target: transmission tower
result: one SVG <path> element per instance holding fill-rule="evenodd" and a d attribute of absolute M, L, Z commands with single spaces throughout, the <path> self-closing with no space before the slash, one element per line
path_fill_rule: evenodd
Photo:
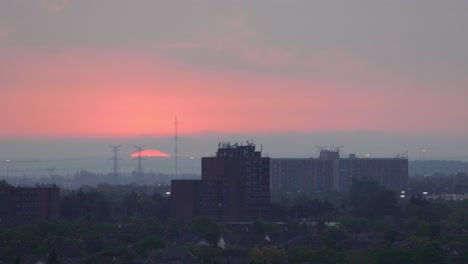
<path fill-rule="evenodd" d="M 119 182 L 119 173 L 118 160 L 122 160 L 119 158 L 120 148 L 121 146 L 119 145 L 117 146 L 110 146 L 112 149 L 113 155 L 111 159 L 113 160 L 113 164 L 111 178 L 111 182 L 115 185 L 117 185 Z"/>
<path fill-rule="evenodd" d="M 143 176 L 143 171 L 142 162 L 143 158 L 141 154 L 144 149 L 145 146 L 135 146 L 137 153 L 138 153 L 137 160 L 138 165 L 137 166 L 136 175 L 139 177 Z"/>

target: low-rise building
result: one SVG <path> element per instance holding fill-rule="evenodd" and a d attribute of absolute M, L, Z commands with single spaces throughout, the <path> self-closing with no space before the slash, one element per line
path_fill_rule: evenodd
<path fill-rule="evenodd" d="M 54 185 L 52 186 L 24 187 L 16 187 L 10 186 L 0 187 L 0 225 L 6 225 L 27 223 L 36 222 L 48 219 L 55 219 L 60 217 L 60 189 Z"/>

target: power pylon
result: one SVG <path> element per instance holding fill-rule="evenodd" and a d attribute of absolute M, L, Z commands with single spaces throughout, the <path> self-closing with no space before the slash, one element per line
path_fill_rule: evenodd
<path fill-rule="evenodd" d="M 112 149 L 113 155 L 111 159 L 113 160 L 113 165 L 112 169 L 111 180 L 112 184 L 116 185 L 119 184 L 119 173 L 118 160 L 122 160 L 119 157 L 120 149 L 121 145 L 117 145 L 119 146 L 110 146 Z"/>
<path fill-rule="evenodd" d="M 144 149 L 145 146 L 135 146 L 136 150 L 137 154 L 138 152 L 137 161 L 137 167 L 136 174 L 138 177 L 142 177 L 143 175 L 143 169 L 142 162 L 143 158 L 141 154 Z"/>

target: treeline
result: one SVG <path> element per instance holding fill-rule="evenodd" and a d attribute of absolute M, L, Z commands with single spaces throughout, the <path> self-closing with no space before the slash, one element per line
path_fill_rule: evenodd
<path fill-rule="evenodd" d="M 333 192 L 326 192 L 319 194 L 274 194 L 272 197 L 272 220 L 285 221 L 295 220 L 298 221 L 337 221 L 350 218 L 366 219 L 370 221 L 378 221 L 382 219 L 391 220 L 391 222 L 401 224 L 410 221 L 417 221 L 422 220 L 430 222 L 435 222 L 444 220 L 448 220 L 468 202 L 464 201 L 455 202 L 435 200 L 429 200 L 421 193 L 414 189 L 409 191 L 405 191 L 404 197 L 400 197 L 400 192 L 396 192 L 388 189 L 371 180 L 354 180 L 348 192 L 344 194 Z M 423 184 L 414 182 L 412 186 L 418 186 Z M 457 221 L 461 224 L 465 224 L 465 221 Z M 435 181 L 434 184 L 442 184 Z"/>
<path fill-rule="evenodd" d="M 133 217 L 140 218 L 154 217 L 163 220 L 169 217 L 169 197 L 167 193 L 171 188 L 166 185 L 156 187 L 132 185 L 119 185 L 115 186 L 107 184 L 101 184 L 96 187 L 84 187 L 78 190 L 62 191 L 60 204 L 61 216 L 62 218 L 70 221 L 75 220 L 87 220 L 101 222 L 114 222 L 122 217 L 126 218 Z"/>
<path fill-rule="evenodd" d="M 459 173 L 451 174 L 447 175 L 442 173 L 435 173 L 430 176 L 418 176 L 410 177 L 408 183 L 408 187 L 413 193 L 418 194 L 425 192 L 432 194 L 440 194 L 444 193 L 457 194 L 461 194 L 468 193 L 468 174 L 460 172 Z"/>
<path fill-rule="evenodd" d="M 285 261 L 295 263 L 450 263 L 453 250 L 457 249 L 455 263 L 468 263 L 468 234 L 463 233 L 468 229 L 468 201 L 429 200 L 415 189 L 403 198 L 399 193 L 387 189 L 372 180 L 354 180 L 348 193 L 325 192 L 312 194 L 272 194 L 272 216 L 268 219 L 256 220 L 244 226 L 230 225 L 209 217 L 197 217 L 185 222 L 170 218 L 170 196 L 165 193 L 171 188 L 167 186 L 110 185 L 102 183 L 96 187 L 83 187 L 78 190 L 62 190 L 60 203 L 62 216 L 60 220 L 46 222 L 11 228 L 0 229 L 0 241 L 4 241 L 0 255 L 9 257 L 8 262 L 15 258 L 29 254 L 63 255 L 73 249 L 80 252 L 88 263 L 98 263 L 101 257 L 123 257 L 128 261 L 158 256 L 158 251 L 169 247 L 180 247 L 190 251 L 201 262 L 214 264 L 214 259 L 232 254 L 245 257 L 248 263 L 276 263 Z M 231 244 L 222 249 L 217 244 L 222 235 Z M 442 184 L 450 179 L 431 178 L 435 184 Z M 465 175 L 454 176 L 459 184 L 465 180 Z M 207 242 L 208 246 L 199 246 L 200 238 Z M 425 183 L 426 178 L 419 182 L 415 181 L 412 186 Z"/>
<path fill-rule="evenodd" d="M 271 215 L 271 220 L 275 221 L 304 220 L 310 220 L 325 219 L 330 220 L 334 217 L 335 207 L 332 203 L 327 200 L 323 200 L 315 196 L 303 194 L 295 195 L 283 193 L 272 194 Z M 337 193 L 333 195 L 340 195 Z"/>
<path fill-rule="evenodd" d="M 468 229 L 468 201 L 457 201 L 429 200 L 421 193 L 414 191 L 401 198 L 400 194 L 385 188 L 373 180 L 354 180 L 349 191 L 344 194 L 333 192 L 326 192 L 315 194 L 272 194 L 271 215 L 268 219 L 262 219 L 263 223 L 273 222 L 296 223 L 291 225 L 289 231 L 305 229 L 297 223 L 312 223 L 322 227 L 325 223 L 336 222 L 346 233 L 373 232 L 414 232 L 418 235 L 431 239 L 438 237 L 446 230 Z M 170 218 L 170 196 L 165 193 L 169 190 L 169 186 L 160 186 L 156 187 L 131 185 L 123 186 L 113 186 L 106 184 L 102 184 L 96 187 L 86 187 L 76 191 L 68 191 L 62 194 L 61 209 L 62 219 L 75 222 L 120 223 L 127 223 L 133 219 L 156 219 L 165 230 L 172 230 L 166 237 L 169 242 L 177 240 L 177 235 L 190 230 L 182 230 L 183 223 Z M 219 232 L 219 225 L 205 223 L 212 232 L 205 238 L 214 243 Z M 270 225 L 264 224 L 261 228 L 269 230 L 276 230 Z M 457 175 L 453 177 L 464 181 L 466 175 Z M 435 185 L 442 183 L 434 181 Z"/>

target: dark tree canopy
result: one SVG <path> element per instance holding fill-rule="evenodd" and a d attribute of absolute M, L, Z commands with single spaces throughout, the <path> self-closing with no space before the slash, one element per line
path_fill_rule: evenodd
<path fill-rule="evenodd" d="M 364 217 L 373 219 L 388 216 L 396 216 L 398 213 L 398 206 L 395 192 L 392 191 L 383 187 L 373 180 L 367 179 L 360 180 L 354 179 L 348 194 L 346 198 L 345 203 L 350 210 L 352 215 L 358 217 Z"/>

